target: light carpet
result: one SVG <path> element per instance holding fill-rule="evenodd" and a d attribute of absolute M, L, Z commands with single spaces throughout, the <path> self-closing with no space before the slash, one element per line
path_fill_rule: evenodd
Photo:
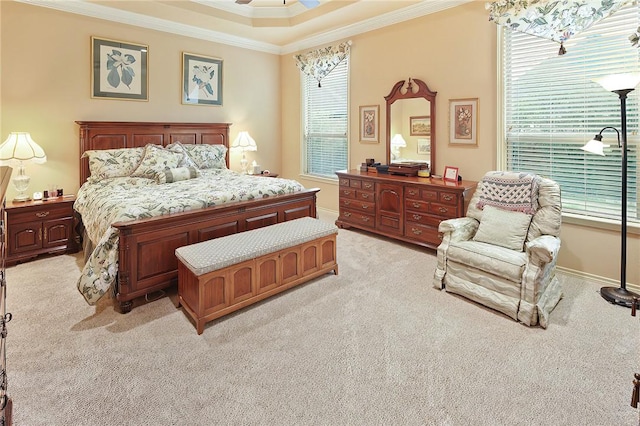
<path fill-rule="evenodd" d="M 430 286 L 435 265 L 435 252 L 354 231 L 340 230 L 338 237 L 339 276 L 329 274 L 270 299 L 208 324 L 200 337 L 182 311 L 174 307 L 171 296 L 142 305 L 125 315 L 118 314 L 106 297 L 95 307 L 87 305 L 75 286 L 81 267 L 81 255 L 65 255 L 37 260 L 7 269 L 8 291 L 7 305 L 14 318 L 8 325 L 7 350 L 9 393 L 13 399 L 15 425 L 472 425 L 638 425 L 638 411 L 630 407 L 633 373 L 640 372 L 639 320 L 630 316 L 630 310 L 606 303 L 598 294 L 599 284 L 561 275 L 566 295 L 551 316 L 548 330 L 526 327 L 505 316 Z"/>

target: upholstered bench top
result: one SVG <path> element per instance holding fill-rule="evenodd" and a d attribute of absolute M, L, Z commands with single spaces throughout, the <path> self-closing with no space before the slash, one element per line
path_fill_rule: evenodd
<path fill-rule="evenodd" d="M 333 234 L 338 233 L 338 228 L 333 224 L 309 217 L 305 217 L 210 240 L 178 248 L 175 252 L 178 259 L 197 276 L 267 254 Z"/>

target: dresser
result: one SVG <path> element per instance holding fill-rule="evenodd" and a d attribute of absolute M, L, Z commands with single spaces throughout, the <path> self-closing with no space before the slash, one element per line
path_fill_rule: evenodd
<path fill-rule="evenodd" d="M 6 312 L 6 295 L 7 285 L 5 271 L 6 245 L 5 238 L 6 233 L 5 228 L 6 223 L 5 218 L 5 203 L 6 191 L 10 178 L 12 169 L 9 167 L 0 167 L 0 341 L 0 425 L 9 426 L 12 424 L 12 400 L 9 398 L 7 388 L 6 351 L 7 324 L 11 319 L 11 314 Z"/>
<path fill-rule="evenodd" d="M 354 227 L 396 239 L 435 249 L 441 243 L 441 237 L 438 232 L 438 226 L 442 220 L 464 216 L 469 201 L 478 183 L 471 181 L 449 182 L 438 179 L 363 172 L 356 170 L 336 172 L 339 179 L 339 216 L 335 224 L 341 228 Z"/>

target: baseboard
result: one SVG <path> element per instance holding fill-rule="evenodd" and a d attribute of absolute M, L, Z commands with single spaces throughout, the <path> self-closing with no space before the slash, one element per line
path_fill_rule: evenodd
<path fill-rule="evenodd" d="M 561 273 L 574 276 L 578 278 L 601 283 L 605 286 L 611 286 L 615 287 L 619 286 L 619 280 L 612 279 L 568 268 L 559 266 L 557 266 L 557 270 Z M 337 220 L 339 213 L 330 209 L 318 208 L 317 207 L 318 215 L 322 220 L 331 221 Z M 627 289 L 640 294 L 640 285 L 631 284 L 627 283 Z"/>
<path fill-rule="evenodd" d="M 579 278 L 600 283 L 604 286 L 610 286 L 617 287 L 620 285 L 620 281 L 609 278 L 572 269 L 564 267 L 557 266 L 557 271 L 569 275 Z M 628 290 L 636 293 L 640 293 L 640 285 L 631 284 L 627 283 L 627 288 Z"/>

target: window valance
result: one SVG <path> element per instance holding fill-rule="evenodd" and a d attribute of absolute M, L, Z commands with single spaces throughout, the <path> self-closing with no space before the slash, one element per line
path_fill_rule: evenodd
<path fill-rule="evenodd" d="M 559 54 L 565 54 L 563 43 L 571 37 L 610 15 L 632 0 L 502 0 L 487 3 L 486 6 L 490 13 L 489 20 L 513 30 L 552 40 L 561 44 Z"/>
<path fill-rule="evenodd" d="M 294 55 L 298 68 L 304 73 L 315 78 L 318 82 L 318 87 L 321 87 L 321 80 L 327 75 L 348 56 L 350 51 L 351 41 L 347 41 L 334 46 L 330 46 L 307 52 L 308 53 Z"/>

